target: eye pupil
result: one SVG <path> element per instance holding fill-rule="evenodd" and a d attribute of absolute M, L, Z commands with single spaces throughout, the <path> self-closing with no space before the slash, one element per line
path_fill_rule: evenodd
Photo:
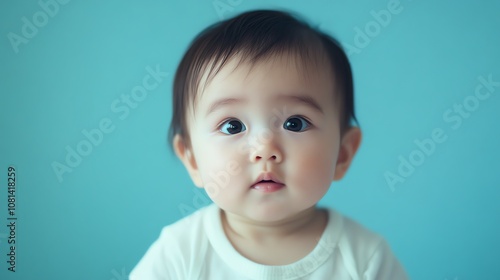
<path fill-rule="evenodd" d="M 236 133 L 240 132 L 240 131 L 242 127 L 240 122 L 236 121 L 233 120 L 233 121 L 228 122 L 228 124 L 227 128 L 228 132 L 232 134 L 232 133 Z"/>
<path fill-rule="evenodd" d="M 245 128 L 243 124 L 239 121 L 234 119 L 225 122 L 219 130 L 225 134 L 227 134 L 231 135 L 239 133 L 245 130 Z"/>
<path fill-rule="evenodd" d="M 299 125 L 296 120 L 297 119 L 293 119 L 294 121 L 289 120 L 287 123 L 288 128 L 295 129 L 298 127 L 299 127 Z"/>
<path fill-rule="evenodd" d="M 302 131 L 303 129 L 307 127 L 307 122 L 301 118 L 295 117 L 291 118 L 290 118 L 285 122 L 284 127 L 286 129 L 291 131 L 298 132 Z"/>

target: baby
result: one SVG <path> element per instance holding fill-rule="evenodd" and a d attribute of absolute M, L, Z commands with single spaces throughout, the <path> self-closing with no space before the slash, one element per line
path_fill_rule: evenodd
<path fill-rule="evenodd" d="M 297 279 L 407 279 L 406 273 L 384 238 L 330 208 L 318 208 L 317 203 L 325 195 L 333 181 L 343 179 L 361 142 L 361 130 L 350 123 L 355 122 L 352 73 L 348 59 L 337 41 L 287 13 L 279 11 L 259 10 L 247 12 L 208 27 L 195 38 L 181 61 L 176 73 L 173 89 L 173 116 L 169 134 L 172 146 L 197 187 L 203 188 L 214 203 L 165 228 L 130 274 L 131 280 L 182 279 L 210 279 L 221 280 L 254 279 L 258 280 Z"/>

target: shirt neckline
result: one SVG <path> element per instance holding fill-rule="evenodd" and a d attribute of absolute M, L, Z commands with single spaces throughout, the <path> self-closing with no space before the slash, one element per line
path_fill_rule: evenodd
<path fill-rule="evenodd" d="M 319 267 L 329 258 L 337 246 L 343 224 L 342 217 L 331 208 L 327 209 L 328 215 L 327 224 L 315 248 L 307 255 L 303 258 L 291 264 L 274 266 L 272 265 L 265 265 L 254 262 L 241 255 L 232 245 L 225 234 L 222 226 L 221 215 L 221 209 L 215 204 L 208 206 L 204 225 L 209 241 L 217 254 L 228 266 L 246 277 L 253 279 L 273 280 L 278 279 L 297 279 L 305 276 L 316 270 Z"/>

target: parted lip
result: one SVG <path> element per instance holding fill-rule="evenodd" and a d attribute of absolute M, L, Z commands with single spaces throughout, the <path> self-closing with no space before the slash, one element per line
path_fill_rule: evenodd
<path fill-rule="evenodd" d="M 264 172 L 260 174 L 252 186 L 253 186 L 262 181 L 273 181 L 276 183 L 283 184 L 274 173 L 270 172 Z"/>

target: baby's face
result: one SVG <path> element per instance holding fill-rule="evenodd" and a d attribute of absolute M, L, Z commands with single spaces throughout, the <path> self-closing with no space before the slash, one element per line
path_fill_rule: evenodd
<path fill-rule="evenodd" d="M 219 72 L 198 98 L 195 117 L 191 113 L 188 119 L 188 124 L 198 179 L 194 179 L 196 184 L 205 188 L 209 196 L 218 206 L 226 211 L 258 221 L 278 221 L 314 206 L 326 193 L 334 177 L 340 144 L 339 115 L 333 100 L 334 85 L 328 69 L 318 69 L 317 73 L 309 73 L 309 80 L 296 70 L 295 64 L 280 59 L 269 62 L 260 62 L 251 69 L 249 64 L 242 64 L 233 71 L 237 61 L 233 59 Z M 285 186 L 277 189 L 260 189 L 251 187 L 262 172 L 272 172 Z"/>

